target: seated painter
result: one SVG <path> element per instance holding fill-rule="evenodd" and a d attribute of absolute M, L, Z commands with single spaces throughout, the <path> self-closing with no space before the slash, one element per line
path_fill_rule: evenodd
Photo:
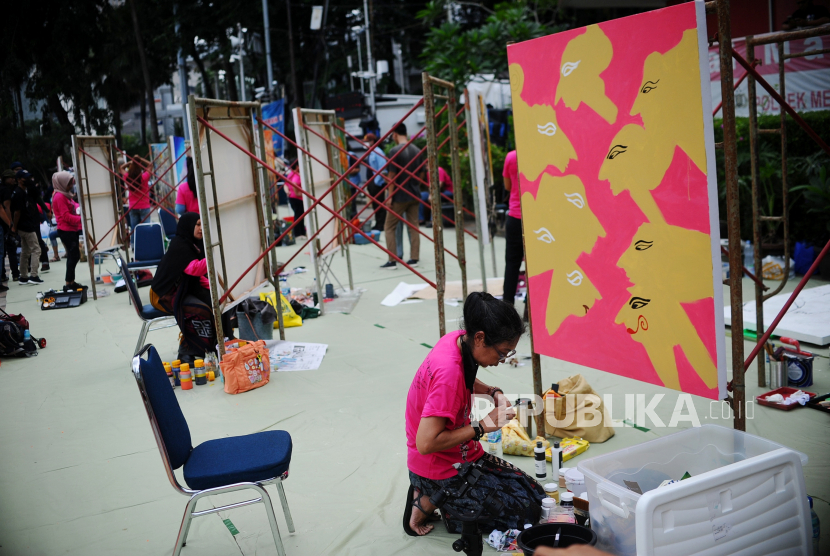
<path fill-rule="evenodd" d="M 419 368 L 409 389 L 405 416 L 410 484 L 403 521 L 404 531 L 411 536 L 422 536 L 432 531 L 435 507 L 430 500 L 431 495 L 441 489 L 457 490 L 461 483 L 453 464 L 478 461 L 483 465 L 483 474 L 464 497 L 453 499 L 444 504 L 441 516 L 450 532 L 460 532 L 464 516 L 475 515 L 481 508 L 483 502 L 494 490 L 504 509 L 496 519 L 484 511 L 478 525 L 485 535 L 493 530 L 522 529 L 525 523 L 536 523 L 539 519 L 544 491 L 536 481 L 511 464 L 484 451 L 479 441 L 484 434 L 498 430 L 514 416 L 515 412 L 500 388 L 488 386 L 475 377 L 479 366 L 495 366 L 511 357 L 526 327 L 514 307 L 486 293 L 472 291 L 465 302 L 463 330 L 448 333 L 439 340 Z M 470 421 L 473 394 L 487 395 L 494 399 L 496 406 L 483 422 Z"/>
<path fill-rule="evenodd" d="M 150 290 L 150 303 L 158 310 L 174 316 L 181 331 L 181 338 L 177 358 L 183 363 L 192 363 L 195 359 L 204 357 L 206 352 L 215 351 L 217 343 L 216 332 L 211 300 L 203 240 L 200 214 L 188 212 L 180 217 L 175 234 L 155 273 Z M 230 323 L 224 323 L 223 329 L 226 335 L 231 335 Z"/>

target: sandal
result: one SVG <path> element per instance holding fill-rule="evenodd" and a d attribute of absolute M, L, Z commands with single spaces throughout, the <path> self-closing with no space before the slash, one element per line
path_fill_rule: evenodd
<path fill-rule="evenodd" d="M 407 494 L 407 501 L 403 518 L 403 529 L 407 535 L 415 537 L 420 536 L 410 527 L 410 523 L 412 515 L 412 509 L 415 504 L 413 497 L 415 493 L 415 489 L 414 485 L 410 485 Z"/>
<path fill-rule="evenodd" d="M 58 258 L 57 256 L 52 258 L 48 261 L 51 263 L 59 262 L 61 260 L 59 256 Z"/>
<path fill-rule="evenodd" d="M 403 527 L 405 532 L 410 536 L 421 536 L 412 530 L 409 524 L 411 517 L 413 507 L 417 507 L 422 513 L 426 514 L 420 504 L 420 497 L 417 499 L 412 498 L 415 493 L 416 489 L 414 485 L 410 485 L 407 495 L 408 497 L 408 502 L 405 509 L 403 520 Z M 425 521 L 427 523 L 437 521 L 442 519 L 441 514 L 435 510 Z"/>

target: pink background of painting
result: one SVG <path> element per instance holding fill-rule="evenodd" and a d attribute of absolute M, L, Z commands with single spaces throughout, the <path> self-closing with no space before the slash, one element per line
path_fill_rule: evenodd
<path fill-rule="evenodd" d="M 607 234 L 599 239 L 590 253 L 582 253 L 577 262 L 602 296 L 584 317 L 569 316 L 551 337 L 544 324 L 552 272 L 530 278 L 531 299 L 535 299 L 532 312 L 535 348 L 538 352 L 556 358 L 655 384 L 662 385 L 643 346 L 632 339 L 623 324 L 615 324 L 616 315 L 631 296 L 627 289 L 632 285 L 625 272 L 615 264 L 629 245 L 638 228 L 647 219 L 626 191 L 615 197 L 608 183 L 598 179 L 600 167 L 615 135 L 627 124 L 643 125 L 640 116 L 629 115 L 642 81 L 644 60 L 653 52 L 665 53 L 679 43 L 685 30 L 696 28 L 695 5 L 689 3 L 598 24 L 612 44 L 614 54 L 610 65 L 601 75 L 605 83 L 605 93 L 618 108 L 617 120 L 611 125 L 584 103 L 575 112 L 554 99 L 560 73 L 551 69 L 561 67 L 561 55 L 570 40 L 586 31 L 582 28 L 508 46 L 508 62 L 521 64 L 525 77 L 522 99 L 530 105 L 546 104 L 554 107 L 559 126 L 573 144 L 579 160 L 571 160 L 564 173 L 550 165 L 545 172 L 554 175 L 577 174 L 585 186 L 588 204 Z M 676 148 L 674 158 L 661 184 L 652 194 L 669 224 L 710 233 L 707 179 L 680 148 Z M 714 361 L 717 365 L 714 301 L 709 298 L 683 306 Z M 718 400 L 717 388 L 708 389 L 691 367 L 680 349 L 675 347 L 682 391 Z M 521 191 L 536 195 L 541 177 L 532 182 L 520 174 Z"/>

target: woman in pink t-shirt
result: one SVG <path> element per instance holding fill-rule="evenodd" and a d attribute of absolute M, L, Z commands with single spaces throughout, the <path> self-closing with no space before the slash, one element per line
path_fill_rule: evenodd
<path fill-rule="evenodd" d="M 505 159 L 503 170 L 504 186 L 505 190 L 509 192 L 509 201 L 505 229 L 506 246 L 505 251 L 505 267 L 502 300 L 512 305 L 514 304 L 519 277 L 520 268 L 524 257 L 521 216 L 521 195 L 518 172 L 517 152 L 513 150 L 508 153 Z"/>
<path fill-rule="evenodd" d="M 187 170 L 186 181 L 178 186 L 175 202 L 175 210 L 177 215 L 181 215 L 187 212 L 200 213 L 197 192 L 196 179 L 194 170 L 192 157 L 187 156 L 186 159 L 186 166 Z"/>
<path fill-rule="evenodd" d="M 428 523 L 436 507 L 429 498 L 439 490 L 455 491 L 463 483 L 454 465 L 474 462 L 482 474 L 465 497 L 448 499 L 441 509 L 442 517 L 450 532 L 460 532 L 463 518 L 476 515 L 487 497 L 492 494 L 503 504 L 503 510 L 496 518 L 484 511 L 478 525 L 486 535 L 492 530 L 521 529 L 525 523 L 535 523 L 539 520 L 544 491 L 535 481 L 508 462 L 484 452 L 479 441 L 484 434 L 496 431 L 516 414 L 501 388 L 489 386 L 475 377 L 479 366 L 495 366 L 511 357 L 526 326 L 513 307 L 481 292 L 471 292 L 464 304 L 464 329 L 446 334 L 441 338 L 418 369 L 408 392 L 405 416 L 410 484 L 403 521 L 404 531 L 411 536 L 425 535 L 433 529 Z M 490 397 L 497 406 L 481 423 L 470 420 L 473 394 Z"/>
<path fill-rule="evenodd" d="M 288 168 L 285 174 L 289 181 L 285 183 L 285 187 L 290 205 L 294 213 L 294 217 L 297 224 L 293 229 L 294 236 L 298 238 L 306 236 L 307 232 L 304 223 L 304 218 L 299 217 L 304 213 L 303 195 L 301 192 L 302 187 L 300 174 L 291 168 L 295 162 L 288 164 Z"/>
<path fill-rule="evenodd" d="M 129 224 L 132 231 L 138 223 L 146 222 L 151 211 L 150 192 L 149 182 L 151 175 L 146 169 L 152 166 L 148 160 L 136 155 L 130 162 L 122 165 L 121 169 L 124 188 L 128 194 Z"/>

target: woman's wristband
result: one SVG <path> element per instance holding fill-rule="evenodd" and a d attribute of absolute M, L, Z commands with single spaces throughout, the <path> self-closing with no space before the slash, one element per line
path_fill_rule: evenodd
<path fill-rule="evenodd" d="M 485 433 L 483 428 L 478 421 L 472 421 L 471 426 L 474 432 L 473 440 L 478 441 L 483 437 Z"/>
<path fill-rule="evenodd" d="M 503 396 L 505 394 L 504 393 L 502 389 L 498 387 L 492 386 L 494 387 L 489 388 L 487 394 L 489 397 L 494 399 L 495 401 L 495 396 L 496 392 L 501 392 Z"/>

